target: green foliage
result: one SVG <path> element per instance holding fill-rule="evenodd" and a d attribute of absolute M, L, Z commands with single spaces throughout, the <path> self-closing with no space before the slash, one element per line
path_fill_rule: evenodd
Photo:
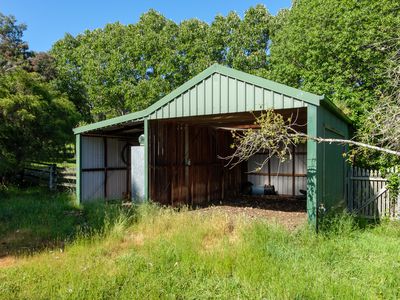
<path fill-rule="evenodd" d="M 258 153 L 265 153 L 264 161 L 260 162 L 256 169 L 251 171 L 259 172 L 268 162 L 272 157 L 277 158 L 280 163 L 292 158 L 293 147 L 299 144 L 306 142 L 308 138 L 306 134 L 299 132 L 295 130 L 292 118 L 285 119 L 281 114 L 272 109 L 269 109 L 255 117 L 254 125 L 258 129 L 232 130 L 233 143 L 230 148 L 235 150 L 231 155 L 222 158 L 227 160 L 231 168 L 247 160 L 252 156 Z"/>
<path fill-rule="evenodd" d="M 319 94 L 324 94 L 348 113 L 358 126 L 362 125 L 366 113 L 374 106 L 382 92 L 388 88 L 387 72 L 388 60 L 394 52 L 394 48 L 386 47 L 384 42 L 395 39 L 400 22 L 397 2 L 392 0 L 370 1 L 305 0 L 295 2 L 290 12 L 281 17 L 280 25 L 272 37 L 271 56 L 272 78 L 286 84 Z"/>
<path fill-rule="evenodd" d="M 211 25 L 196 19 L 186 20 L 179 24 L 167 19 L 156 11 L 151 10 L 142 15 L 138 23 L 125 25 L 119 23 L 109 24 L 103 28 L 85 32 L 75 37 L 68 35 L 54 44 L 51 53 L 56 58 L 57 80 L 57 87 L 68 94 L 79 110 L 86 117 L 86 121 L 99 120 L 143 109 L 155 102 L 163 96 L 215 62 L 221 63 L 254 73 L 264 73 L 268 66 L 267 53 L 269 38 L 269 22 L 272 18 L 264 6 L 259 5 L 248 10 L 242 20 L 236 13 L 230 13 L 227 17 L 217 16 Z"/>
<path fill-rule="evenodd" d="M 0 14 L 0 73 L 13 68 L 17 66 L 26 66 L 26 59 L 33 54 L 28 51 L 28 46 L 26 42 L 22 40 L 23 33 L 27 28 L 25 24 L 18 24 L 14 16 L 7 16 L 1 13 Z"/>
<path fill-rule="evenodd" d="M 40 52 L 38 53 L 34 53 L 34 55 L 33 56 L 29 58 L 30 67 L 29 70 L 33 72 L 35 72 L 39 74 L 43 77 L 46 82 L 49 82 L 57 78 L 57 73 L 55 67 L 55 60 L 52 56 L 45 52 Z"/>
<path fill-rule="evenodd" d="M 19 201 L 9 199 L 2 207 L 10 204 L 14 207 L 10 215 L 32 220 L 36 225 L 39 221 L 44 225 L 49 219 L 48 228 L 58 229 L 59 223 L 51 222 L 53 214 L 58 217 L 69 211 L 84 212 L 79 216 L 65 214 L 62 224 L 101 224 L 97 234 L 77 235 L 66 241 L 62 253 L 56 248 L 25 258 L 18 258 L 14 264 L 2 268 L 0 274 L 0 299 L 7 299 L 83 299 L 116 298 L 121 299 L 144 298 L 212 298 L 321 299 L 330 298 L 355 299 L 398 298 L 400 278 L 398 270 L 400 226 L 399 222 L 385 222 L 360 228 L 350 216 L 343 216 L 326 223 L 322 234 L 317 234 L 305 227 L 293 232 L 264 222 L 238 218 L 217 213 L 204 214 L 187 211 L 177 213 L 171 209 L 164 209 L 151 205 L 145 205 L 132 213 L 137 221 L 133 223 L 126 211 L 116 210 L 111 222 L 105 221 L 103 209 L 110 209 L 110 205 L 96 206 L 97 212 L 85 213 L 89 207 L 79 209 L 65 204 L 61 196 L 46 199 L 30 192 L 34 197 L 30 202 L 27 196 L 17 196 Z M 10 233 L 16 229 L 25 227 L 17 224 Z"/>
<path fill-rule="evenodd" d="M 79 117 L 73 103 L 64 95 L 57 90 L 52 82 L 57 76 L 53 58 L 47 53 L 34 53 L 28 50 L 28 45 L 23 39 L 23 33 L 26 29 L 26 25 L 17 23 L 14 16 L 6 16 L 0 13 L 0 181 L 2 185 L 20 172 L 26 162 L 30 160 L 48 160 L 60 158 L 66 144 L 72 141 L 72 129 L 78 121 Z"/>
<path fill-rule="evenodd" d="M 72 137 L 71 129 L 77 121 L 78 117 L 73 104 L 64 96 L 57 92 L 36 73 L 29 73 L 23 70 L 17 69 L 7 72 L 0 77 L 0 176 L 20 171 L 25 161 L 32 160 L 42 160 L 54 158 L 58 158 L 65 146 L 66 142 L 71 141 Z"/>
<path fill-rule="evenodd" d="M 387 187 L 389 191 L 391 200 L 393 202 L 397 202 L 398 194 L 399 196 L 400 177 L 400 173 L 398 172 L 395 172 L 388 174 L 387 179 L 388 180 Z"/>

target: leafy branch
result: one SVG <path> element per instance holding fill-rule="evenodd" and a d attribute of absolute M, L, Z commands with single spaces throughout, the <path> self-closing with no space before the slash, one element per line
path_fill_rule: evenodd
<path fill-rule="evenodd" d="M 264 111 L 260 116 L 255 116 L 254 128 L 244 129 L 232 129 L 233 143 L 230 147 L 235 150 L 231 155 L 219 158 L 227 160 L 227 166 L 233 168 L 244 161 L 246 161 L 252 156 L 258 153 L 266 153 L 265 158 L 254 171 L 260 171 L 268 162 L 273 157 L 277 157 L 280 163 L 292 158 L 293 147 L 308 140 L 312 140 L 321 143 L 333 143 L 345 145 L 345 144 L 379 151 L 400 157 L 399 151 L 389 149 L 349 139 L 341 139 L 327 138 L 311 136 L 297 130 L 296 128 L 300 128 L 305 126 L 305 124 L 297 124 L 298 116 L 288 118 L 286 121 L 283 116 L 271 109 Z"/>

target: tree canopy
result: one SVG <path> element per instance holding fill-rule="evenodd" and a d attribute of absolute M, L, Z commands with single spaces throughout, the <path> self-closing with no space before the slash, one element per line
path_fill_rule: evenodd
<path fill-rule="evenodd" d="M 17 24 L 16 18 L 13 16 L 7 16 L 1 13 L 0 14 L 0 67 L 2 71 L 8 70 L 17 66 L 25 65 L 26 60 L 31 54 L 28 49 L 28 45 L 23 39 L 23 33 L 27 27 L 25 24 Z"/>
<path fill-rule="evenodd" d="M 377 102 L 379 97 L 388 86 L 386 70 L 388 58 L 393 54 L 393 49 L 382 46 L 382 42 L 393 39 L 400 23 L 398 4 L 394 0 L 370 1 L 304 0 L 294 1 L 291 9 L 282 9 L 276 16 L 272 16 L 264 5 L 249 8 L 242 18 L 233 11 L 224 16 L 218 14 L 210 24 L 197 19 L 190 19 L 177 24 L 152 9 L 143 15 L 137 23 L 125 25 L 119 23 L 109 24 L 103 28 L 85 32 L 75 37 L 68 35 L 54 44 L 51 52 L 56 61 L 58 87 L 69 95 L 88 121 L 94 121 L 143 109 L 210 65 L 215 62 L 319 94 L 324 94 L 347 112 L 356 123 L 357 127 L 361 126 L 366 114 Z"/>
<path fill-rule="evenodd" d="M 52 82 L 56 76 L 54 65 L 54 59 L 46 53 L 38 53 L 30 52 L 27 44 L 22 38 L 26 26 L 22 24 L 17 24 L 16 18 L 0 14 L 0 151 L 0 184 L 7 175 L 8 180 L 21 170 L 26 162 L 30 160 L 40 160 L 59 159 L 66 145 L 72 142 L 72 129 L 77 123 L 79 118 L 74 105 L 69 99 L 67 95 L 60 92 Z"/>
<path fill-rule="evenodd" d="M 372 1 L 366 0 L 357 1 L 335 0 L 302 0 L 294 1 L 292 9 L 281 18 L 281 24 L 272 37 L 272 43 L 270 60 L 272 68 L 272 78 L 280 82 L 312 92 L 325 95 L 345 111 L 355 121 L 357 126 L 361 126 L 367 113 L 377 102 L 381 94 L 389 87 L 387 75 L 388 61 L 396 49 L 384 46 L 387 42 L 396 39 L 400 24 L 399 2 L 391 0 Z"/>
<path fill-rule="evenodd" d="M 58 158 L 59 152 L 63 150 L 66 143 L 71 142 L 71 128 L 77 122 L 78 116 L 73 105 L 66 96 L 62 96 L 47 83 L 36 73 L 29 73 L 23 70 L 17 70 L 12 72 L 8 72 L 4 75 L 0 77 L 0 140 L 1 172 L 19 170 L 24 162 L 28 160 L 46 160 L 50 158 Z"/>
<path fill-rule="evenodd" d="M 53 46 L 51 53 L 55 57 L 59 85 L 62 90 L 75 96 L 78 91 L 83 102 L 77 103 L 79 111 L 90 111 L 87 121 L 107 118 L 143 109 L 150 105 L 169 92 L 206 68 L 216 62 L 254 73 L 264 74 L 268 68 L 269 28 L 272 17 L 264 6 L 260 5 L 248 10 L 242 20 L 234 11 L 225 16 L 217 16 L 212 23 L 208 24 L 197 19 L 190 19 L 177 24 L 152 9 L 142 15 L 138 23 L 125 25 L 119 23 L 109 24 L 103 28 L 85 32 L 75 37 L 68 34 Z"/>
<path fill-rule="evenodd" d="M 393 109 L 398 105 L 398 100 L 390 100 L 398 83 L 394 85 L 387 68 L 395 70 L 399 60 L 393 60 L 399 48 L 400 6 L 395 0 L 370 1 L 366 0 L 294 0 L 291 9 L 283 9 L 273 16 L 263 4 L 248 8 L 243 17 L 232 11 L 225 16 L 218 15 L 209 23 L 196 19 L 185 20 L 178 24 L 154 10 L 150 10 L 142 15 L 137 23 L 127 24 L 115 23 L 74 36 L 67 34 L 53 45 L 49 53 L 34 53 L 22 38 L 26 25 L 18 23 L 14 17 L 0 14 L 0 116 L 2 122 L 0 126 L 0 155 L 10 157 L 10 161 L 19 161 L 23 154 L 12 154 L 14 138 L 19 133 L 23 145 L 37 145 L 32 148 L 27 147 L 22 152 L 27 153 L 33 149 L 47 149 L 58 148 L 60 140 L 69 141 L 72 137 L 72 128 L 79 120 L 84 124 L 144 109 L 215 62 L 325 96 L 342 108 L 354 120 L 356 129 L 365 134 L 358 137 L 374 135 L 375 141 L 379 142 L 379 131 L 374 112 L 381 116 L 389 103 Z M 42 144 L 28 143 L 28 136 L 33 140 L 40 139 Z M 379 125 L 388 120 L 381 117 Z M 390 119 L 397 121 L 395 112 Z"/>

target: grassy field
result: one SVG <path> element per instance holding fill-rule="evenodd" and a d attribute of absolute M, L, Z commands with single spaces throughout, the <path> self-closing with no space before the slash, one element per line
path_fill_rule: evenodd
<path fill-rule="evenodd" d="M 305 227 L 294 232 L 290 232 L 276 225 L 216 213 L 209 214 L 187 211 L 178 212 L 149 205 L 127 209 L 114 204 L 77 207 L 73 205 L 72 198 L 64 194 L 52 195 L 33 189 L 23 192 L 11 190 L 0 198 L 0 241 L 3 253 L 10 252 L 15 257 L 11 263 L 0 268 L 0 299 L 149 299 L 164 298 L 197 299 L 212 298 L 321 299 L 331 298 L 354 299 L 399 298 L 400 294 L 400 224 L 396 222 L 384 222 L 378 225 L 361 228 L 352 218 L 344 216 L 326 223 L 321 233 L 317 234 Z"/>

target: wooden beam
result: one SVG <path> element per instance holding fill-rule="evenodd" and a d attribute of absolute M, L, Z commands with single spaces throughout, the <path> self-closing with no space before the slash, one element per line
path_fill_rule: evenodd
<path fill-rule="evenodd" d="M 186 203 L 189 203 L 190 197 L 190 193 L 189 182 L 190 178 L 189 169 L 190 168 L 189 163 L 190 158 L 189 155 L 189 146 L 190 148 L 189 141 L 189 129 L 188 125 L 185 125 L 184 128 L 184 163 L 185 169 L 184 171 L 185 181 Z"/>
<path fill-rule="evenodd" d="M 270 186 L 271 184 L 271 162 L 269 158 L 268 163 L 268 180 Z"/>
<path fill-rule="evenodd" d="M 84 137 L 105 137 L 110 138 L 123 140 L 130 141 L 137 141 L 137 139 L 140 135 L 139 133 L 136 135 L 119 135 L 101 134 L 92 133 L 90 134 L 85 134 L 81 136 Z"/>
<path fill-rule="evenodd" d="M 106 169 L 109 171 L 113 171 L 126 170 L 130 168 L 126 167 L 107 167 L 109 168 L 89 168 L 81 169 L 81 172 L 95 172 L 100 171 L 105 172 Z"/>
<path fill-rule="evenodd" d="M 248 174 L 254 175 L 257 176 L 268 176 L 268 175 L 272 176 L 293 177 L 291 176 L 298 177 L 307 177 L 307 174 L 301 174 L 283 173 L 274 173 L 256 172 L 249 172 Z"/>
<path fill-rule="evenodd" d="M 296 178 L 295 173 L 296 169 L 295 171 L 296 152 L 296 148 L 293 144 L 292 149 L 292 180 L 292 195 L 295 196 L 295 180 Z"/>

